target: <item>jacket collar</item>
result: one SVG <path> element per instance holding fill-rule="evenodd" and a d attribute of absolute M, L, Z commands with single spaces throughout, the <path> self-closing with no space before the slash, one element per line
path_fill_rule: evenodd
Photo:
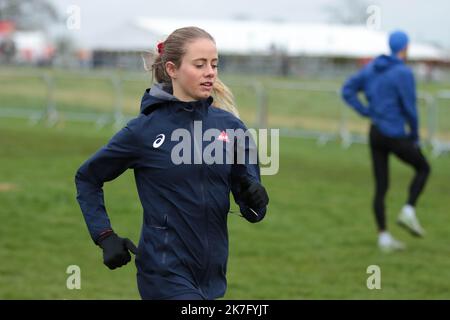
<path fill-rule="evenodd" d="M 173 96 L 171 87 L 160 83 L 156 83 L 153 87 L 146 90 L 142 99 L 141 106 L 141 112 L 148 114 L 163 104 L 167 104 L 169 108 L 172 108 L 174 112 L 189 112 L 193 114 L 197 114 L 206 115 L 208 112 L 209 106 L 211 106 L 213 102 L 213 98 L 211 96 L 205 99 L 187 102 L 181 101 L 174 96 Z"/>

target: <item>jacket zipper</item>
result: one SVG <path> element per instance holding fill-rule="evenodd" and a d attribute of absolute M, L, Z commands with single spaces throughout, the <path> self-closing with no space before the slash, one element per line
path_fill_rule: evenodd
<path fill-rule="evenodd" d="M 194 120 L 192 120 L 190 124 L 191 136 L 194 136 L 194 152 L 198 152 L 201 158 L 201 162 L 199 170 L 199 180 L 201 195 L 201 209 L 205 218 L 206 224 L 206 229 L 205 227 L 206 235 L 206 252 L 205 271 L 202 277 L 202 282 L 206 280 L 205 285 L 207 284 L 208 275 L 209 271 L 209 265 L 210 261 L 209 256 L 210 252 L 209 245 L 209 221 L 205 206 L 205 195 L 204 178 L 205 180 L 204 173 L 203 160 L 202 156 L 203 142 L 201 138 L 200 142 L 200 146 L 195 143 L 194 128 Z"/>
<path fill-rule="evenodd" d="M 167 227 L 168 220 L 168 216 L 166 215 L 164 219 L 164 226 L 165 230 L 164 235 L 164 247 L 162 257 L 162 263 L 163 265 L 166 264 L 167 251 L 168 243 L 168 235 L 169 237 L 168 230 L 168 225 Z"/>

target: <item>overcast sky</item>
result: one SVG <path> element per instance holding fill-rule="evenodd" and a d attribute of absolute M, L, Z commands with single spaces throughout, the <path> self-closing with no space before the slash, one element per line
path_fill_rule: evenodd
<path fill-rule="evenodd" d="M 112 29 L 127 21 L 139 16 L 167 18 L 196 18 L 203 19 L 220 18 L 225 19 L 239 16 L 251 19 L 266 20 L 282 20 L 298 22 L 329 22 L 331 12 L 326 8 L 338 6 L 341 0 L 165 0 L 94 0 L 51 0 L 59 10 L 64 17 L 68 17 L 67 8 L 71 5 L 77 5 L 81 10 L 81 30 L 73 31 L 76 38 L 90 37 Z M 376 5 L 381 9 L 381 30 L 385 31 L 400 28 L 408 32 L 413 40 L 423 42 L 430 42 L 450 49 L 450 1 L 446 0 L 365 0 L 366 3 Z"/>

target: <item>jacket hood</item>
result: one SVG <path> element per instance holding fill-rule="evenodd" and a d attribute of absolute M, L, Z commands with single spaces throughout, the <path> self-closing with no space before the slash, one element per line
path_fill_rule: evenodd
<path fill-rule="evenodd" d="M 397 57 L 393 55 L 381 55 L 374 60 L 374 65 L 375 71 L 379 72 L 383 72 L 387 70 L 396 65 L 403 63 L 403 61 Z"/>
<path fill-rule="evenodd" d="M 143 96 L 141 100 L 141 104 L 140 111 L 142 113 L 146 112 L 147 113 L 152 111 L 152 109 L 156 109 L 158 104 L 164 103 L 170 101 L 180 101 L 176 97 L 172 95 L 172 88 L 168 86 L 164 86 L 164 85 L 160 83 L 156 83 L 150 88 L 146 89 Z"/>
<path fill-rule="evenodd" d="M 161 83 L 156 83 L 150 88 L 146 89 L 143 96 L 141 100 L 141 104 L 140 111 L 142 113 L 148 114 L 158 108 L 161 104 L 169 102 L 178 102 L 184 104 L 188 104 L 190 108 L 198 106 L 202 106 L 206 108 L 213 103 L 213 98 L 211 97 L 204 99 L 198 101 L 186 102 L 181 101 L 175 97 L 172 93 L 172 87 L 165 85 Z"/>

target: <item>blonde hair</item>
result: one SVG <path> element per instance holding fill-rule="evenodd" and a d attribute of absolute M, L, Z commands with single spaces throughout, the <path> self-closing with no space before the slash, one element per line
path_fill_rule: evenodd
<path fill-rule="evenodd" d="M 144 58 L 144 65 L 146 69 L 152 73 L 152 82 L 156 81 L 156 82 L 171 86 L 172 85 L 172 81 L 169 75 L 167 74 L 165 66 L 166 62 L 170 61 L 175 64 L 176 68 L 180 67 L 182 59 L 186 52 L 186 44 L 200 38 L 205 38 L 215 42 L 214 38 L 206 31 L 197 27 L 186 27 L 174 30 L 161 45 L 157 46 L 162 48 L 156 55 L 150 69 L 147 66 Z M 218 77 L 213 86 L 213 91 L 212 95 L 214 99 L 214 105 L 219 108 L 232 113 L 237 117 L 239 117 L 239 115 L 232 92 Z"/>

